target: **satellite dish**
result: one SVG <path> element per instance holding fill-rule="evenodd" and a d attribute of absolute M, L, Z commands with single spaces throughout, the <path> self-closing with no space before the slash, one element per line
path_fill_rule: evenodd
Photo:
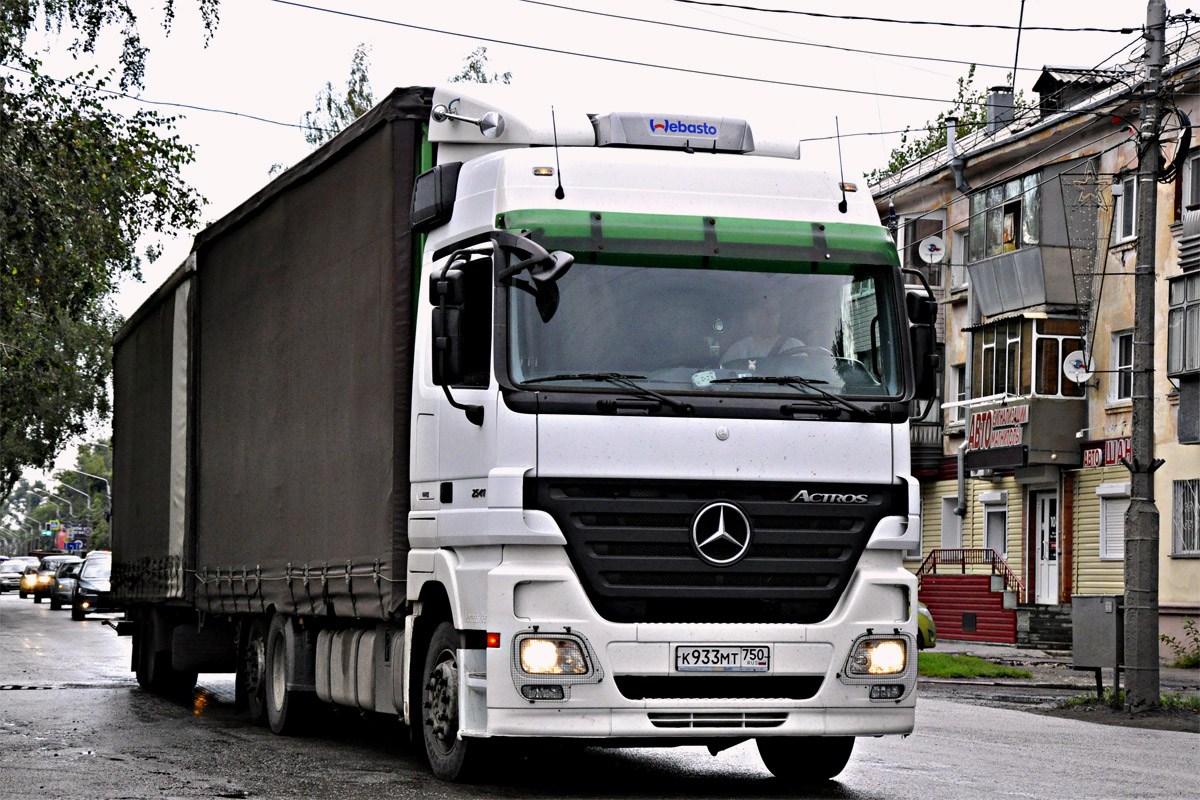
<path fill-rule="evenodd" d="M 938 264 L 944 259 L 945 253 L 945 244 L 942 238 L 937 236 L 929 236 L 922 240 L 918 246 L 918 250 L 921 260 L 928 264 Z"/>
<path fill-rule="evenodd" d="M 1068 354 L 1063 363 L 1063 374 L 1072 381 L 1078 384 L 1084 383 L 1092 378 L 1095 370 L 1094 360 L 1090 358 L 1085 358 L 1083 351 L 1077 350 Z"/>

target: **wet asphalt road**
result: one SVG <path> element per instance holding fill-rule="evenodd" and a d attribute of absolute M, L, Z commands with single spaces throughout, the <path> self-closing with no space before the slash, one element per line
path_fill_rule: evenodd
<path fill-rule="evenodd" d="M 466 787 L 442 784 L 431 777 L 406 742 L 406 729 L 391 719 L 329 713 L 310 737 L 284 738 L 245 724 L 234 710 L 232 676 L 204 675 L 191 703 L 175 703 L 141 691 L 128 669 L 130 643 L 94 618 L 82 623 L 11 593 L 0 594 L 0 796 L 11 798 L 159 798 L 163 797 L 328 798 L 623 797 L 656 798 L 813 797 L 904 800 L 908 798 L 1174 798 L 1194 796 L 1200 735 L 1111 727 L 931 698 L 919 700 L 916 732 L 912 737 L 860 740 L 850 765 L 837 780 L 805 792 L 776 780 L 765 770 L 752 743 L 745 743 L 713 757 L 702 747 L 624 750 L 532 748 L 527 755 L 498 762 L 484 783 Z"/>

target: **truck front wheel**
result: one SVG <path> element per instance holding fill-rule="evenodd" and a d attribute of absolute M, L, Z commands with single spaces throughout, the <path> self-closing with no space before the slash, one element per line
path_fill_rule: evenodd
<path fill-rule="evenodd" d="M 458 702 L 459 680 L 459 666 L 457 661 L 458 635 L 451 621 L 442 621 L 434 631 L 425 657 L 421 693 L 421 725 L 424 748 L 433 773 L 438 778 L 449 781 L 467 781 L 481 756 L 481 742 L 460 738 L 458 734 L 460 719 Z"/>
<path fill-rule="evenodd" d="M 768 770 L 779 779 L 798 784 L 810 784 L 829 780 L 839 775 L 848 762 L 854 746 L 854 737 L 763 737 L 756 740 L 760 756 Z"/>

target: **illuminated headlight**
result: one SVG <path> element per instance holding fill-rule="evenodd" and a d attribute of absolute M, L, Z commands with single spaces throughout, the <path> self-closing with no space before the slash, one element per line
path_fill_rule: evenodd
<path fill-rule="evenodd" d="M 81 608 L 86 609 L 90 608 L 90 603 L 86 601 L 85 601 L 81 603 Z"/>
<path fill-rule="evenodd" d="M 520 664 L 523 671 L 528 674 L 541 675 L 583 675 L 589 671 L 588 662 L 579 643 L 571 639 L 527 638 L 520 642 Z"/>
<path fill-rule="evenodd" d="M 848 662 L 847 671 L 852 675 L 894 675 L 904 672 L 906 667 L 907 647 L 905 639 L 870 639 L 859 642 Z"/>
<path fill-rule="evenodd" d="M 52 582 L 52 576 L 43 575 L 38 577 L 38 583 L 46 584 Z"/>

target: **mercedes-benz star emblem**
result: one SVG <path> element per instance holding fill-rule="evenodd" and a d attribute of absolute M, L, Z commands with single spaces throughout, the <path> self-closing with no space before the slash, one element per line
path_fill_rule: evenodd
<path fill-rule="evenodd" d="M 709 564 L 716 566 L 729 566 L 740 560 L 746 553 L 749 547 L 752 533 L 750 523 L 744 512 L 735 505 L 725 502 L 714 502 L 701 509 L 694 518 L 691 529 L 692 544 L 698 556 Z"/>

